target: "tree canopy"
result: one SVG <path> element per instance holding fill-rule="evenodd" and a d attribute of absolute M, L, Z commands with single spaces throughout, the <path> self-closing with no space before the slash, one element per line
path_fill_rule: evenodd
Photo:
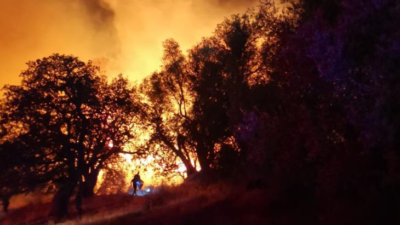
<path fill-rule="evenodd" d="M 22 84 L 18 86 L 6 86 L 6 97 L 2 114 L 2 119 L 7 125 L 6 130 L 10 131 L 10 140 L 23 146 L 23 156 L 29 154 L 24 160 L 29 164 L 34 161 L 27 171 L 35 171 L 35 176 L 42 182 L 51 182 L 59 187 L 54 199 L 56 205 L 54 214 L 59 215 L 67 210 L 58 207 L 65 207 L 76 185 L 79 184 L 80 191 L 89 195 L 93 194 L 93 189 L 96 182 L 99 170 L 103 168 L 109 159 L 124 151 L 122 147 L 132 139 L 134 125 L 133 121 L 138 109 L 135 102 L 135 94 L 134 89 L 130 88 L 126 79 L 121 76 L 108 83 L 105 77 L 100 74 L 99 69 L 90 62 L 86 64 L 80 61 L 75 57 L 56 54 L 33 62 L 28 62 L 28 69 L 22 72 Z M 4 143 L 3 154 L 10 155 L 16 153 Z M 10 157 L 18 157 L 16 154 Z M 20 177 L 24 180 L 28 177 Z"/>

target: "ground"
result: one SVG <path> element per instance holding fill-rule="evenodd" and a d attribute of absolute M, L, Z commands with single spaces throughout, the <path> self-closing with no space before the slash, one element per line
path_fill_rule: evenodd
<path fill-rule="evenodd" d="M 146 225 L 155 224 L 161 225 L 174 224 L 191 224 L 195 225 L 205 224 L 209 225 L 218 224 L 228 224 L 232 225 L 247 224 L 266 224 L 266 206 L 265 202 L 268 197 L 266 191 L 261 189 L 249 190 L 240 187 L 227 189 L 226 185 L 211 185 L 206 187 L 202 185 L 184 185 L 177 187 L 167 187 L 161 188 L 146 196 L 139 196 L 135 197 L 125 194 L 102 196 L 98 196 L 85 200 L 83 205 L 84 215 L 79 219 L 73 207 L 73 202 L 71 202 L 71 212 L 68 218 L 58 224 L 68 225 L 77 224 L 89 225 L 136 224 Z M 17 209 L 12 210 L 4 217 L 0 220 L 0 224 L 11 225 L 33 224 L 37 225 L 54 223 L 47 216 L 50 204 L 36 204 Z"/>
<path fill-rule="evenodd" d="M 70 205 L 70 214 L 61 224 L 69 225 L 70 224 L 87 224 L 99 221 L 106 221 L 111 218 L 121 216 L 125 214 L 137 212 L 142 210 L 144 203 L 144 197 L 134 197 L 130 195 L 122 194 L 116 194 L 118 195 L 97 196 L 84 200 L 83 203 L 84 215 L 79 220 L 72 201 Z M 11 210 L 5 215 L 0 216 L 0 224 L 5 225 L 13 225 L 32 224 L 37 225 L 48 224 L 52 224 L 52 220 L 47 216 L 50 209 L 50 203 L 42 203 L 40 204 L 35 204 L 16 209 Z"/>

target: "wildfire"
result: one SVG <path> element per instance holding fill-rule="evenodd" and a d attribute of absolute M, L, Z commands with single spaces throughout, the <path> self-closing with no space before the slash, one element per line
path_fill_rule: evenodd
<path fill-rule="evenodd" d="M 111 140 L 108 144 L 109 149 L 110 148 L 113 148 L 114 146 L 113 142 Z"/>
<path fill-rule="evenodd" d="M 119 167 L 124 171 L 121 171 L 125 177 L 124 186 L 119 188 L 124 192 L 128 192 L 131 187 L 131 181 L 134 175 L 139 171 L 141 178 L 144 182 L 145 187 L 153 186 L 168 185 L 174 185 L 179 184 L 183 182 L 183 176 L 175 176 L 171 179 L 166 180 L 164 177 L 158 176 L 156 171 L 161 168 L 159 165 L 154 163 L 155 157 L 152 155 L 147 156 L 146 158 L 134 159 L 133 155 L 129 154 L 124 154 L 120 153 L 121 160 Z M 101 170 L 98 176 L 98 182 L 95 189 L 96 193 L 105 182 L 105 171 Z M 177 174 L 185 174 L 186 168 L 183 163 L 176 161 L 178 168 L 173 172 Z M 112 141 L 108 145 L 111 149 L 113 146 Z M 200 170 L 199 166 L 196 166 L 197 170 Z"/>

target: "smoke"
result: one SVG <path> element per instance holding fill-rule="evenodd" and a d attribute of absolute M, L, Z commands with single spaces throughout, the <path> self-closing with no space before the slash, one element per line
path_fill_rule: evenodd
<path fill-rule="evenodd" d="M 0 86 L 7 84 L 18 84 L 20 79 L 18 76 L 22 70 L 26 69 L 25 63 L 55 53 L 77 55 L 82 61 L 93 60 L 100 64 L 110 77 L 115 76 L 120 73 L 127 75 L 131 80 L 139 80 L 160 68 L 162 53 L 162 42 L 169 38 L 174 38 L 179 42 L 183 51 L 192 47 L 204 37 L 212 35 L 216 25 L 232 14 L 245 12 L 247 8 L 255 5 L 258 0 L 146 0 L 64 0 L 0 0 Z"/>
<path fill-rule="evenodd" d="M 216 3 L 221 6 L 224 7 L 239 7 L 253 5 L 258 1 L 256 0 L 216 0 Z"/>
<path fill-rule="evenodd" d="M 80 1 L 86 8 L 96 28 L 100 30 L 104 28 L 104 27 L 114 29 L 115 11 L 111 8 L 110 4 L 102 0 L 83 0 L 85 1 Z"/>
<path fill-rule="evenodd" d="M 91 25 L 94 29 L 93 34 L 94 45 L 96 48 L 104 44 L 107 46 L 107 50 L 104 52 L 104 56 L 110 60 L 105 60 L 109 63 L 111 61 L 112 64 L 117 65 L 119 64 L 118 60 L 121 52 L 120 48 L 121 48 L 118 36 L 118 32 L 115 26 L 115 12 L 110 3 L 104 0 L 75 0 L 84 6 L 87 18 Z"/>
<path fill-rule="evenodd" d="M 25 62 L 47 56 L 54 53 L 71 54 L 78 56 L 83 60 L 102 58 L 116 58 L 120 51 L 118 41 L 117 33 L 114 24 L 113 13 L 110 7 L 107 10 L 107 4 L 102 3 L 89 5 L 86 0 L 0 0 L 0 88 L 5 84 L 19 84 L 19 73 L 26 68 Z"/>

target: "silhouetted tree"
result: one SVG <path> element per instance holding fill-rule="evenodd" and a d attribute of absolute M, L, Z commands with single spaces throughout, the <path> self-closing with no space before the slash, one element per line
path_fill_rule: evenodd
<path fill-rule="evenodd" d="M 31 191 L 40 186 L 45 179 L 46 181 L 46 176 L 44 176 L 43 171 L 49 162 L 38 158 L 34 150 L 25 148 L 28 141 L 28 134 L 21 135 L 17 137 L 12 137 L 8 131 L 7 120 L 1 115 L 1 131 L 2 135 L 0 139 L 0 157 L 2 160 L 0 167 L 0 198 L 6 203 L 14 195 Z M 32 147 L 38 143 L 34 141 L 30 143 Z M 0 110 L 2 115 L 4 112 Z M 5 207 L 8 204 L 4 204 Z"/>
<path fill-rule="evenodd" d="M 49 57 L 28 63 L 28 69 L 21 73 L 23 83 L 19 86 L 6 86 L 5 112 L 3 117 L 12 129 L 18 131 L 18 136 L 24 138 L 24 151 L 29 149 L 35 153 L 33 157 L 26 160 L 34 160 L 38 158 L 43 162 L 34 168 L 47 177 L 46 181 L 53 181 L 58 187 L 54 197 L 51 215 L 61 217 L 67 213 L 69 199 L 78 183 L 80 193 L 92 194 L 99 170 L 103 168 L 107 160 L 117 154 L 124 152 L 123 147 L 132 137 L 133 119 L 137 109 L 134 103 L 134 94 L 133 89 L 129 88 L 126 79 L 119 77 L 109 84 L 104 76 L 99 75 L 99 68 L 90 63 L 86 64 L 74 57 L 55 54 Z"/>
<path fill-rule="evenodd" d="M 246 110 L 251 110 L 251 105 L 249 101 L 250 85 L 256 83 L 261 76 L 262 65 L 257 46 L 260 41 L 260 35 L 256 32 L 257 24 L 253 15 L 244 14 L 243 16 L 236 15 L 219 25 L 213 37 L 205 39 L 199 44 L 189 51 L 189 55 L 185 57 L 181 52 L 177 43 L 171 40 L 165 42 L 164 66 L 160 73 L 155 73 L 145 81 L 143 89 L 148 97 L 148 101 L 152 106 L 148 107 L 154 113 L 147 120 L 152 122 L 154 134 L 149 143 L 157 143 L 157 139 L 164 143 L 171 152 L 175 154 L 187 165 L 191 166 L 187 156 L 194 153 L 199 162 L 202 171 L 206 172 L 217 167 L 215 160 L 220 157 L 218 152 L 223 145 L 230 145 L 235 153 L 239 155 L 234 136 L 236 131 L 240 129 L 239 125 Z M 240 151 L 244 154 L 245 150 L 243 147 Z"/>
<path fill-rule="evenodd" d="M 190 122 L 192 117 L 191 110 L 191 94 L 188 88 L 188 76 L 185 67 L 185 58 L 179 48 L 179 46 L 174 40 L 167 40 L 164 44 L 165 51 L 163 59 L 164 63 L 163 71 L 159 73 L 155 73 L 143 82 L 141 89 L 145 95 L 146 99 L 144 107 L 144 122 L 150 126 L 151 138 L 146 144 L 148 148 L 157 148 L 155 154 L 165 158 L 172 154 L 178 157 L 181 162 L 185 165 L 188 176 L 196 172 L 195 165 L 193 165 L 195 155 L 193 145 L 187 138 L 187 133 L 182 124 Z M 174 159 L 170 163 L 175 164 Z"/>
<path fill-rule="evenodd" d="M 224 75 L 224 70 L 223 61 L 221 61 L 221 57 L 223 49 L 221 44 L 214 38 L 204 39 L 201 43 L 190 50 L 188 62 L 188 73 L 190 80 L 190 89 L 193 93 L 191 114 L 193 115 L 191 120 L 184 124 L 188 132 L 188 137 L 194 142 L 197 155 L 202 171 L 207 172 L 212 167 L 216 158 L 217 144 L 222 144 L 230 134 L 228 113 L 229 103 L 228 104 L 229 93 L 226 89 Z"/>

